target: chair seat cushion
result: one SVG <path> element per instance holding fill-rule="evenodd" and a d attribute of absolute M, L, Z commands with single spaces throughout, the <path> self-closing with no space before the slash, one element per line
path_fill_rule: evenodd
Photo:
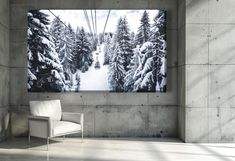
<path fill-rule="evenodd" d="M 67 134 L 79 131 L 81 130 L 81 125 L 73 122 L 63 121 L 53 121 L 53 135 L 56 136 Z"/>

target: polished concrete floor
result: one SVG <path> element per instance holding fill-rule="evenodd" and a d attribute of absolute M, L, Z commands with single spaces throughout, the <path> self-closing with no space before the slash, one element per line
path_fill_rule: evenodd
<path fill-rule="evenodd" d="M 235 161 L 235 144 L 186 144 L 176 139 L 165 139 L 143 138 L 121 138 L 117 139 L 113 138 L 93 138 L 85 139 L 82 144 L 80 139 L 70 138 L 63 139 L 59 138 L 52 140 L 49 146 L 49 151 L 46 151 L 45 140 L 37 139 L 36 138 L 32 139 L 32 144 L 30 149 L 28 147 L 26 138 L 16 138 L 0 143 L 0 161 Z"/>

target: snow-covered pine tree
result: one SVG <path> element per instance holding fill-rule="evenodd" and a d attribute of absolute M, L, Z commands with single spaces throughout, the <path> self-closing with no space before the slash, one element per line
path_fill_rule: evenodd
<path fill-rule="evenodd" d="M 63 36 L 64 26 L 60 20 L 59 17 L 56 17 L 56 19 L 55 17 L 51 23 L 50 28 L 50 33 L 52 34 L 53 38 L 53 40 L 55 47 L 56 52 L 60 54 L 61 48 L 63 47 L 63 43 L 65 42 L 62 42 L 61 37 Z M 63 55 L 59 55 L 60 61 L 63 59 Z"/>
<path fill-rule="evenodd" d="M 88 37 L 88 41 L 89 41 L 91 45 L 91 49 L 92 51 L 96 51 L 97 50 L 98 40 L 99 40 L 97 36 L 96 36 L 91 33 L 86 33 L 87 37 Z"/>
<path fill-rule="evenodd" d="M 131 46 L 132 49 L 136 48 L 137 44 L 135 38 L 136 36 L 134 32 L 131 32 L 130 36 Z"/>
<path fill-rule="evenodd" d="M 116 40 L 120 48 L 120 52 L 123 57 L 124 60 L 123 65 L 126 72 L 128 69 L 128 65 L 130 64 L 131 58 L 133 54 L 131 40 L 130 41 L 130 36 L 128 24 L 127 20 L 124 16 L 124 18 L 120 18 L 118 21 L 118 24 L 116 34 Z"/>
<path fill-rule="evenodd" d="M 128 67 L 129 69 L 126 73 L 126 75 L 124 79 L 124 90 L 127 91 L 133 91 L 135 82 L 136 82 L 136 79 L 135 74 L 138 69 L 138 68 L 141 63 L 141 59 L 140 54 L 141 56 L 140 49 L 138 47 L 134 49 L 133 50 L 134 54 L 133 55 L 130 63 Z"/>
<path fill-rule="evenodd" d="M 73 49 L 74 57 L 74 64 L 76 68 L 76 69 L 80 69 L 81 64 L 80 60 L 81 62 L 81 55 L 79 51 L 78 36 L 81 29 L 79 29 L 77 28 L 75 36 L 75 45 Z M 89 40 L 91 40 L 92 42 L 90 35 L 88 35 Z"/>
<path fill-rule="evenodd" d="M 35 72 L 33 73 L 32 65 L 31 61 L 33 61 L 33 56 L 29 48 L 29 46 L 27 46 L 27 55 L 28 61 L 27 65 L 28 69 L 27 68 L 28 74 L 28 84 L 27 84 L 29 92 L 30 91 L 32 90 L 36 87 L 34 87 L 36 83 L 37 79 L 36 74 L 35 76 Z M 32 31 L 28 30 L 28 37 L 30 33 L 31 34 L 30 32 Z"/>
<path fill-rule="evenodd" d="M 104 63 L 102 64 L 106 65 L 109 64 L 110 60 L 111 50 L 111 39 L 110 34 L 107 34 L 105 37 L 104 53 Z"/>
<path fill-rule="evenodd" d="M 34 91 L 32 92 L 41 91 L 58 91 L 56 92 L 64 91 L 65 87 L 63 69 L 59 59 L 58 54 L 55 50 L 55 46 L 54 46 L 52 38 L 48 31 L 49 30 L 47 26 L 49 23 L 48 15 L 47 15 L 39 10 L 30 10 L 27 15 L 28 17 L 28 26 L 27 35 L 28 43 L 27 49 L 28 63 L 28 91 Z"/>
<path fill-rule="evenodd" d="M 154 19 L 153 30 L 152 28 L 150 40 L 151 42 L 147 41 L 142 45 L 140 50 L 142 55 L 141 62 L 134 75 L 134 81 L 135 79 L 134 87 L 134 91 L 152 91 L 150 92 L 157 91 L 162 91 L 160 92 L 166 91 L 166 45 L 165 20 L 165 12 L 160 10 Z"/>
<path fill-rule="evenodd" d="M 89 40 L 88 38 L 89 42 L 91 42 L 91 46 L 92 46 L 91 50 L 94 51 L 98 50 L 97 49 L 98 41 L 98 39 L 95 35 L 93 38 Z"/>
<path fill-rule="evenodd" d="M 57 20 L 63 25 L 63 29 L 57 41 L 59 42 L 58 45 L 59 50 L 58 52 L 60 59 L 61 64 L 62 64 L 66 82 L 66 91 L 70 91 L 72 86 L 74 86 L 73 83 L 72 78 L 73 80 L 72 76 L 76 71 L 73 61 L 74 56 L 73 55 L 73 50 L 75 43 L 75 34 L 70 24 L 67 25 L 58 19 Z"/>
<path fill-rule="evenodd" d="M 156 61 L 156 56 L 154 56 L 154 51 L 153 44 L 150 42 L 145 42 L 140 49 L 141 55 L 141 61 L 139 64 L 138 68 L 137 68 L 133 77 L 134 77 L 134 81 L 135 81 L 133 90 L 135 91 L 142 92 L 153 92 L 155 91 L 156 81 L 156 68 L 157 70 Z"/>
<path fill-rule="evenodd" d="M 104 39 L 105 34 L 101 33 L 98 35 L 99 42 L 100 44 L 104 43 L 105 40 Z"/>
<path fill-rule="evenodd" d="M 73 50 L 75 46 L 75 33 L 72 28 L 70 24 L 68 24 L 63 33 L 63 40 L 64 38 L 63 45 L 64 45 L 61 51 L 62 54 L 60 55 L 63 55 L 63 58 L 61 62 L 63 66 L 65 72 L 70 75 L 75 73 L 76 71 L 76 69 L 74 63 L 74 55 Z"/>
<path fill-rule="evenodd" d="M 70 24 L 66 25 L 61 21 L 59 17 L 56 17 L 52 22 L 50 27 L 50 31 L 53 36 L 53 39 L 57 53 L 59 54 L 60 61 L 63 66 L 64 73 L 66 82 L 66 90 L 71 90 L 71 87 L 74 86 L 74 82 L 72 76 L 76 71 L 75 66 L 73 60 L 73 50 L 75 43 L 75 33 L 72 28 Z"/>
<path fill-rule="evenodd" d="M 87 35 L 84 29 L 85 28 L 81 28 L 77 34 L 76 37 L 76 45 L 74 51 L 75 56 L 75 60 L 77 63 L 77 68 L 84 72 L 88 70 L 88 66 L 90 66 L 92 64 L 93 60 L 91 46 Z"/>
<path fill-rule="evenodd" d="M 110 60 L 109 58 L 110 62 L 111 62 L 113 58 L 115 47 L 116 49 L 117 41 L 117 35 L 115 34 L 114 33 L 111 39 L 111 44 L 110 53 L 109 57 L 110 55 Z M 110 63 L 109 62 L 109 64 L 110 64 Z"/>
<path fill-rule="evenodd" d="M 141 18 L 140 22 L 140 26 L 139 26 L 136 38 L 136 40 L 139 46 L 140 45 L 141 45 L 146 42 L 149 41 L 150 33 L 150 29 L 149 16 L 147 12 L 148 11 L 144 11 L 144 12 Z"/>
<path fill-rule="evenodd" d="M 156 91 L 165 92 L 166 90 L 166 53 L 167 55 L 166 48 L 167 45 L 166 40 L 166 12 L 164 11 L 159 11 L 157 15 L 156 15 L 154 19 L 153 28 L 151 34 L 151 42 L 153 43 L 154 53 L 155 57 L 156 55 L 156 64 L 157 68 L 156 73 L 156 85 L 155 89 Z"/>
<path fill-rule="evenodd" d="M 113 54 L 114 54 L 110 63 L 109 70 L 109 78 L 108 78 L 111 90 L 116 92 L 120 92 L 124 91 L 124 84 L 125 70 L 123 64 L 124 60 L 121 54 L 121 50 L 118 44 L 116 44 L 115 47 Z"/>

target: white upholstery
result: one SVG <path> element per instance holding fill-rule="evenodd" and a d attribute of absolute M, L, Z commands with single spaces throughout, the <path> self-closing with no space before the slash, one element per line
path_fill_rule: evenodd
<path fill-rule="evenodd" d="M 66 134 L 74 132 L 77 132 L 81 130 L 81 125 L 76 123 L 65 121 L 53 121 L 53 126 L 52 130 L 53 132 L 53 136 L 63 135 Z"/>
<path fill-rule="evenodd" d="M 48 125 L 46 121 L 31 120 L 30 122 L 29 120 L 29 125 L 31 133 L 30 135 L 33 136 L 43 138 L 47 138 L 48 136 Z"/>
<path fill-rule="evenodd" d="M 84 117 L 82 113 L 70 113 L 66 112 L 62 113 L 61 107 L 60 100 L 49 100 L 47 101 L 30 101 L 30 108 L 31 116 L 28 117 L 29 121 L 29 144 L 30 142 L 30 136 L 33 136 L 47 139 L 47 145 L 49 142 L 49 138 L 60 136 L 62 136 L 75 133 L 81 133 L 82 135 L 82 140 L 83 138 L 83 123 Z"/>
<path fill-rule="evenodd" d="M 60 100 L 48 100 L 46 101 L 30 101 L 30 113 L 34 116 L 44 116 L 52 118 L 50 119 L 53 120 L 59 120 L 57 121 L 61 120 L 62 113 L 61 109 L 61 105 Z"/>
<path fill-rule="evenodd" d="M 81 124 L 83 121 L 83 115 L 78 113 L 74 113 L 64 112 L 62 114 L 62 121 L 67 121 L 76 123 Z"/>

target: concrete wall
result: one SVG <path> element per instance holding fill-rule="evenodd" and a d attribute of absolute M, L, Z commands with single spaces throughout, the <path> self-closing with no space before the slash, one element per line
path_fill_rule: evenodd
<path fill-rule="evenodd" d="M 27 130 L 28 101 L 33 99 L 37 100 L 50 99 L 61 99 L 64 111 L 85 112 L 85 122 L 86 136 L 167 136 L 179 137 L 186 142 L 234 142 L 235 126 L 235 96 L 235 86 L 234 79 L 235 67 L 234 44 L 235 28 L 233 7 L 235 4 L 235 0 L 147 0 L 91 0 L 87 1 L 77 0 L 68 0 L 65 4 L 63 0 L 11 0 L 10 5 L 11 21 L 10 26 L 11 30 L 10 41 L 10 103 L 12 114 L 12 129 L 13 135 L 17 135 L 24 134 Z M 28 9 L 37 9 L 40 8 L 72 9 L 85 8 L 155 8 L 166 9 L 168 13 L 167 39 L 168 43 L 168 92 L 163 94 L 157 93 L 118 93 L 96 92 L 72 93 L 28 93 L 26 89 L 26 13 Z M 5 1 L 1 0 L 0 3 L 4 14 L 0 13 L 0 32 L 3 32 L 4 38 L 0 40 L 0 71 L 6 75 L 0 78 L 0 89 L 7 92 L 9 79 L 8 56 L 7 40 L 8 38 L 7 33 L 9 28 L 6 16 L 2 16 L 7 12 L 3 6 L 9 5 Z M 9 97 L 0 93 L 0 111 L 7 111 Z"/>
<path fill-rule="evenodd" d="M 186 12 L 186 16 L 185 23 L 182 24 L 182 29 L 186 33 L 185 47 L 181 47 L 183 51 L 185 48 L 185 57 L 181 57 L 183 61 L 182 65 L 183 67 L 185 78 L 185 86 L 185 93 L 183 92 L 184 98 L 181 111 L 185 111 L 185 127 L 181 128 L 185 135 L 184 140 L 187 142 L 234 142 L 235 140 L 235 90 L 235 47 L 234 49 L 235 41 L 235 14 L 234 12 L 235 0 L 187 0 L 183 2 Z"/>
<path fill-rule="evenodd" d="M 0 125 L 0 141 L 4 139 L 8 134 L 8 122 L 9 117 L 8 113 L 9 105 L 9 4 L 8 0 L 0 0 L 0 76 Z"/>
<path fill-rule="evenodd" d="M 178 113 L 178 137 L 183 140 L 185 139 L 185 42 L 185 0 L 178 0 L 178 106 L 179 104 Z"/>
<path fill-rule="evenodd" d="M 63 0 L 10 0 L 10 6 L 11 19 L 10 22 L 11 29 L 10 40 L 10 83 L 10 102 L 12 114 L 12 135 L 19 135 L 24 134 L 27 130 L 27 124 L 28 104 L 29 100 L 61 99 L 64 111 L 68 111 L 81 112 L 85 113 L 85 136 L 166 136 L 177 137 L 177 116 L 178 112 L 177 91 L 177 78 L 178 64 L 177 58 L 177 36 L 178 30 L 177 19 L 177 0 L 128 0 L 67 0 L 66 2 Z M 167 15 L 168 23 L 167 30 L 168 52 L 168 89 L 167 93 L 119 93 L 97 92 L 67 93 L 28 93 L 26 87 L 27 78 L 26 77 L 26 66 L 27 62 L 26 57 L 26 14 L 28 9 L 43 9 L 41 8 L 58 9 L 68 9 L 91 8 L 101 9 L 110 8 L 153 8 L 164 9 L 168 11 Z"/>

